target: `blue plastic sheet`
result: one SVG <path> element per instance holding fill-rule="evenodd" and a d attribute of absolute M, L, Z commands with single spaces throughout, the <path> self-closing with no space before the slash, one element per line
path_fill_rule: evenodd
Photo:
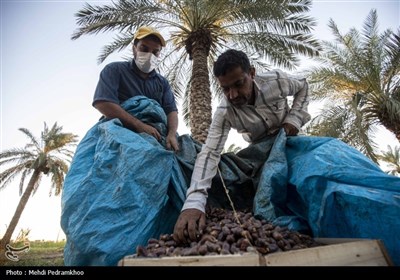
<path fill-rule="evenodd" d="M 357 150 L 336 139 L 324 137 L 314 137 L 300 136 L 287 138 L 282 131 L 275 142 L 269 158 L 266 162 L 261 177 L 263 181 L 259 187 L 254 200 L 254 208 L 255 214 L 280 225 L 289 227 L 289 229 L 302 231 L 309 227 L 314 237 L 381 239 L 388 250 L 391 257 L 396 265 L 400 265 L 400 194 L 400 178 L 386 174 L 375 164 Z"/>
<path fill-rule="evenodd" d="M 400 209 L 400 178 L 385 174 L 372 162 L 358 151 L 336 139 L 300 136 L 287 138 L 282 130 L 279 135 L 252 145 L 236 154 L 230 153 L 222 155 L 220 165 L 222 177 L 237 208 L 251 208 L 256 215 L 294 230 L 305 231 L 317 237 L 369 238 L 382 240 L 396 265 L 400 265 Z M 125 256 L 135 253 L 137 244 L 146 245 L 149 238 L 159 238 L 160 234 L 171 233 L 184 201 L 196 156 L 202 147 L 188 135 L 179 136 L 180 153 L 165 150 L 164 139 L 159 143 L 151 136 L 135 133 L 123 127 L 118 119 L 109 120 L 103 119 L 89 130 L 78 146 L 64 185 L 61 224 L 67 238 L 64 254 L 65 265 L 114 265 Z M 164 138 L 166 135 L 166 115 L 156 102 L 144 97 L 135 97 L 122 104 L 124 109 L 143 121 L 156 127 Z M 229 208 L 229 204 L 222 186 L 220 177 L 215 176 L 208 200 L 210 206 Z"/>

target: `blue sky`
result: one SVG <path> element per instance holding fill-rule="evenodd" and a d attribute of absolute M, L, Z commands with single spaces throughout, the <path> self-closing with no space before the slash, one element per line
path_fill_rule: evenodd
<path fill-rule="evenodd" d="M 101 34 L 94 36 L 85 36 L 75 41 L 69 39 L 76 28 L 74 13 L 83 7 L 85 1 L 22 1 L 17 0 L 5 1 L 1 0 L 1 65 L 0 108 L 1 114 L 0 133 L 0 149 L 3 150 L 14 147 L 23 147 L 27 140 L 18 128 L 28 128 L 34 135 L 39 136 L 45 120 L 49 126 L 56 122 L 63 127 L 65 132 L 72 132 L 82 138 L 86 132 L 101 116 L 91 105 L 93 95 L 101 69 L 111 61 L 121 60 L 122 54 L 113 54 L 101 66 L 96 63 L 102 46 L 112 41 L 113 34 Z M 333 18 L 342 32 L 347 32 L 351 26 L 361 30 L 363 22 L 372 8 L 377 9 L 381 32 L 386 28 L 397 29 L 400 25 L 400 1 L 396 1 L 314 1 L 310 15 L 317 19 L 318 24 L 314 33 L 317 38 L 325 40 L 333 39 L 327 27 L 329 19 Z M 49 187 L 45 178 L 37 194 L 29 201 L 15 232 L 16 234 L 22 228 L 31 228 L 31 239 L 54 239 L 64 236 L 58 227 L 60 212 L 60 198 L 48 197 Z M 18 191 L 18 180 L 0 193 L 0 236 L 3 234 L 14 212 L 19 200 Z M 395 145 L 399 144 L 390 133 L 383 131 L 378 139 L 384 149 L 387 144 Z M 179 131 L 181 135 L 188 132 L 181 120 Z M 111 1 L 86 1 L 97 5 L 107 4 Z M 230 144 L 237 140 L 237 135 L 232 135 Z M 168 39 L 168 34 L 164 34 Z"/>

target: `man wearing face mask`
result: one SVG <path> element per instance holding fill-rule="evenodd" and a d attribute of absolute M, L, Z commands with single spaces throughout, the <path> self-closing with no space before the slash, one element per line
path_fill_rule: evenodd
<path fill-rule="evenodd" d="M 145 96 L 158 102 L 161 106 L 167 116 L 167 121 L 168 133 L 166 139 L 166 148 L 175 151 L 179 150 L 176 134 L 178 124 L 177 109 L 174 97 L 169 84 L 165 77 L 154 71 L 158 67 L 160 52 L 165 45 L 165 41 L 161 34 L 154 28 L 146 26 L 141 26 L 135 34 L 132 47 L 133 51 L 134 59 L 130 61 L 117 62 L 113 62 L 107 65 L 101 72 L 99 81 L 96 88 L 92 105 L 104 115 L 108 119 L 118 118 L 126 128 L 139 133 L 146 133 L 154 137 L 159 141 L 161 140 L 161 134 L 154 127 L 144 123 L 127 112 L 120 105 L 121 103 L 132 97 L 140 95 Z"/>

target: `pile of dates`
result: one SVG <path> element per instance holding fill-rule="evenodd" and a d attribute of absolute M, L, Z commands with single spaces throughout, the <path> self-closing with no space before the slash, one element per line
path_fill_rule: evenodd
<path fill-rule="evenodd" d="M 202 235 L 199 235 L 198 241 L 185 244 L 177 244 L 174 240 L 172 234 L 162 234 L 159 239 L 149 239 L 147 246 L 137 246 L 135 257 L 154 257 L 177 256 L 219 255 L 224 254 L 237 254 L 256 251 L 264 255 L 271 253 L 319 246 L 321 246 L 308 235 L 301 234 L 295 231 L 290 231 L 286 228 L 273 225 L 264 220 L 259 220 L 254 217 L 251 212 L 236 211 L 236 216 L 233 211 L 217 208 L 212 208 L 207 214 L 206 227 Z"/>

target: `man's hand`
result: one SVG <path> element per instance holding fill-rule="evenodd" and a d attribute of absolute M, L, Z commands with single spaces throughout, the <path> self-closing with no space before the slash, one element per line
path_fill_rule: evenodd
<path fill-rule="evenodd" d="M 283 127 L 285 131 L 287 136 L 295 136 L 297 135 L 299 131 L 296 127 L 289 123 L 285 123 L 281 126 Z"/>
<path fill-rule="evenodd" d="M 197 209 L 187 209 L 182 211 L 175 225 L 173 237 L 175 241 L 179 244 L 179 243 L 186 244 L 190 241 L 196 241 L 201 233 L 205 227 L 206 219 L 205 214 L 201 211 Z M 187 234 L 185 235 L 186 230 Z"/>
<path fill-rule="evenodd" d="M 175 150 L 173 151 L 177 152 L 179 151 L 179 147 L 177 139 L 175 134 L 168 134 L 166 138 L 166 148 L 169 150 Z"/>
<path fill-rule="evenodd" d="M 157 129 L 152 126 L 146 124 L 142 122 L 139 127 L 137 127 L 136 131 L 139 133 L 143 132 L 149 134 L 151 136 L 152 136 L 158 140 L 156 141 L 161 141 L 161 136 Z"/>

